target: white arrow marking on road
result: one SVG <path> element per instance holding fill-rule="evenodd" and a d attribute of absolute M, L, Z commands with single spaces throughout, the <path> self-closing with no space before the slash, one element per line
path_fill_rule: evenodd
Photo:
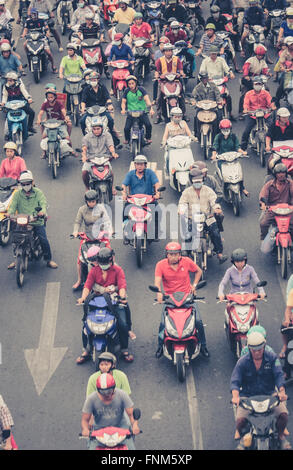
<path fill-rule="evenodd" d="M 187 367 L 186 380 L 187 395 L 189 410 L 191 426 L 193 443 L 193 450 L 203 450 L 203 443 L 201 427 L 200 422 L 199 405 L 198 404 L 196 388 L 195 384 L 194 375 L 191 367 Z"/>
<path fill-rule="evenodd" d="M 60 347 L 54 348 L 54 341 L 58 311 L 60 288 L 60 282 L 47 283 L 41 328 L 39 344 L 38 349 L 28 349 L 24 350 L 25 358 L 33 378 L 38 395 L 40 395 L 62 360 L 68 348 L 66 347 Z"/>

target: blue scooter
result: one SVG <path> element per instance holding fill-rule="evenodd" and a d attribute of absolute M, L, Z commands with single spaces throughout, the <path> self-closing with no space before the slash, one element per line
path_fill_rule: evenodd
<path fill-rule="evenodd" d="M 24 141 L 28 138 L 28 118 L 27 114 L 23 109 L 27 103 L 25 100 L 12 100 L 6 102 L 5 107 L 7 111 L 7 118 L 6 116 L 8 128 L 9 140 L 14 142 L 17 146 L 18 155 L 22 154 L 23 145 Z"/>
<path fill-rule="evenodd" d="M 154 34 L 155 40 L 155 44 L 159 46 L 159 41 L 161 34 L 161 26 L 165 21 L 162 16 L 162 4 L 161 0 L 155 0 L 145 4 L 145 8 L 146 22 L 149 23 L 152 28 Z"/>
<path fill-rule="evenodd" d="M 91 349 L 91 354 L 97 372 L 99 369 L 99 363 L 98 358 L 101 353 L 107 350 L 115 350 L 119 348 L 119 339 L 116 316 L 115 316 L 113 308 L 116 302 L 111 300 L 111 297 L 107 294 L 97 295 L 96 293 L 89 295 L 84 304 L 84 310 L 83 323 L 84 321 L 83 335 L 84 347 L 89 342 Z"/>

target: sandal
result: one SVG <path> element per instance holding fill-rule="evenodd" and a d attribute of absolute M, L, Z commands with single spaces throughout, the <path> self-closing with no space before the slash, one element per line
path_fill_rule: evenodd
<path fill-rule="evenodd" d="M 76 364 L 79 365 L 80 365 L 88 361 L 89 359 L 90 361 L 90 354 L 83 354 L 76 359 Z"/>
<path fill-rule="evenodd" d="M 81 290 L 82 288 L 81 282 L 76 282 L 72 287 L 73 292 L 75 292 Z"/>
<path fill-rule="evenodd" d="M 122 355 L 123 359 L 127 362 L 133 362 L 134 358 L 134 356 L 127 351 L 123 352 Z"/>
<path fill-rule="evenodd" d="M 285 359 L 285 351 L 283 350 L 281 350 L 279 354 L 279 358 L 281 359 Z"/>
<path fill-rule="evenodd" d="M 11 270 L 15 268 L 16 264 L 17 263 L 13 262 L 9 264 L 7 268 L 7 269 Z"/>
<path fill-rule="evenodd" d="M 53 67 L 52 70 L 53 73 L 56 74 L 58 73 L 58 69 L 55 67 Z"/>

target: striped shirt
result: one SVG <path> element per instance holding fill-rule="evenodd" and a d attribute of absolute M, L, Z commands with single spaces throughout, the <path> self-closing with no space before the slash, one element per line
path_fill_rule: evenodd
<path fill-rule="evenodd" d="M 219 51 L 223 45 L 223 41 L 215 32 L 215 38 L 212 42 L 209 37 L 206 33 L 204 33 L 200 41 L 200 48 L 203 44 L 203 48 L 202 53 L 204 55 L 209 55 L 210 48 L 212 45 L 218 47 Z"/>
<path fill-rule="evenodd" d="M 1 395 L 0 396 L 0 443 L 2 439 L 2 432 L 4 429 L 8 429 L 12 426 L 14 425 L 13 419 L 11 414 L 8 408 Z"/>

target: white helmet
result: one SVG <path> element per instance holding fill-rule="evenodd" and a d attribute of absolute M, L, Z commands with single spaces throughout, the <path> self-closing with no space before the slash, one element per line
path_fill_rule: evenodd
<path fill-rule="evenodd" d="M 176 28 L 180 28 L 180 25 L 178 21 L 172 21 L 170 25 L 170 27 L 171 29 Z"/>
<path fill-rule="evenodd" d="M 104 129 L 104 124 L 103 120 L 99 117 L 93 117 L 91 121 L 91 128 L 96 127 L 102 127 L 100 128 Z"/>
<path fill-rule="evenodd" d="M 24 183 L 28 182 L 28 183 L 33 181 L 33 175 L 31 171 L 28 170 L 24 172 L 20 175 L 19 180 L 20 183 Z"/>
<path fill-rule="evenodd" d="M 148 162 L 147 158 L 143 155 L 141 153 L 140 155 L 136 155 L 136 157 L 134 159 L 134 163 L 143 163 L 147 164 Z"/>
<path fill-rule="evenodd" d="M 17 73 L 13 71 L 10 71 L 6 73 L 5 78 L 7 79 L 11 79 L 17 81 L 18 79 L 18 75 Z"/>
<path fill-rule="evenodd" d="M 182 116 L 183 114 L 182 110 L 180 109 L 182 108 L 177 107 L 173 107 L 170 112 L 170 115 L 173 116 Z"/>
<path fill-rule="evenodd" d="M 293 37 L 291 36 L 287 36 L 284 40 L 284 44 L 289 45 L 293 44 Z"/>
<path fill-rule="evenodd" d="M 259 332 L 252 332 L 251 334 L 247 336 L 247 346 L 252 349 L 254 350 L 258 350 L 262 348 L 265 344 L 266 342 L 265 337 Z"/>
<path fill-rule="evenodd" d="M 284 117 L 289 117 L 290 115 L 290 113 L 288 109 L 284 107 L 282 107 L 277 110 L 277 116 Z"/>
<path fill-rule="evenodd" d="M 4 43 L 1 45 L 1 52 L 7 51 L 11 51 L 11 47 L 10 44 Z"/>

